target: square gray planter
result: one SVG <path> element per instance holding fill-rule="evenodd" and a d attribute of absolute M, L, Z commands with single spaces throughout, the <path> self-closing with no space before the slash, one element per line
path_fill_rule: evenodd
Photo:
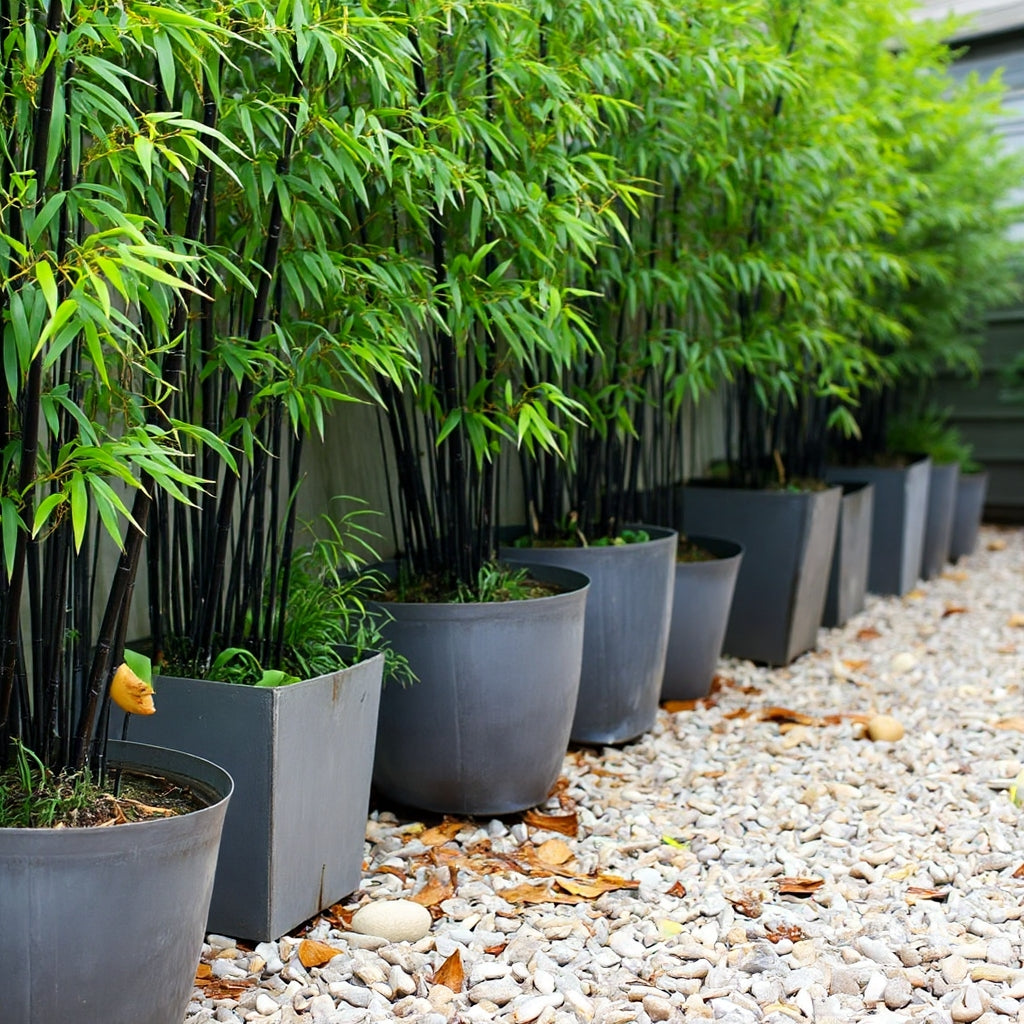
<path fill-rule="evenodd" d="M 263 688 L 196 679 L 156 677 L 156 715 L 132 718 L 128 732 L 132 740 L 184 750 L 207 758 L 224 767 L 235 778 L 235 790 L 226 817 L 208 923 L 209 930 L 240 939 L 275 940 L 356 889 L 360 885 L 384 656 L 375 653 L 357 664 L 326 675 L 277 688 Z M 111 733 L 119 735 L 123 716 L 112 715 Z"/>
<path fill-rule="evenodd" d="M 686 485 L 683 494 L 683 525 L 685 534 L 711 534 L 741 543 L 744 552 L 737 579 L 723 649 L 726 654 L 772 665 L 786 665 L 800 654 L 815 647 L 823 613 L 841 503 L 841 488 L 831 487 L 818 491 L 750 490 L 718 486 Z"/>
<path fill-rule="evenodd" d="M 874 484 L 862 482 L 844 484 L 837 536 L 826 603 L 822 623 L 826 627 L 839 627 L 864 608 L 869 573 L 874 495 Z"/>
<path fill-rule="evenodd" d="M 928 499 L 922 555 L 921 576 L 925 581 L 934 578 L 942 572 L 948 559 L 951 544 L 959 467 L 958 463 L 938 464 L 933 462 L 930 473 Z"/>
<path fill-rule="evenodd" d="M 963 473 L 959 475 L 954 511 L 954 519 L 950 545 L 949 560 L 955 562 L 962 556 L 971 554 L 976 548 L 980 526 L 982 521 L 988 485 L 989 475 L 987 471 L 971 473 Z"/>
<path fill-rule="evenodd" d="M 880 467 L 875 466 L 829 467 L 826 474 L 828 480 L 837 483 L 866 481 L 873 483 L 875 488 L 868 581 L 868 591 L 880 594 L 901 596 L 913 589 L 919 577 L 923 550 L 931 461 L 927 458 L 922 458 L 906 466 Z"/>

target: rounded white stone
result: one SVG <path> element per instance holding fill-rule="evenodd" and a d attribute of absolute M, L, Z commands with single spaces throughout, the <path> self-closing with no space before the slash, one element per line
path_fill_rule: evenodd
<path fill-rule="evenodd" d="M 432 921 L 429 911 L 420 904 L 403 899 L 377 901 L 361 907 L 352 917 L 350 929 L 357 933 L 376 936 L 392 942 L 416 942 L 430 932 Z"/>

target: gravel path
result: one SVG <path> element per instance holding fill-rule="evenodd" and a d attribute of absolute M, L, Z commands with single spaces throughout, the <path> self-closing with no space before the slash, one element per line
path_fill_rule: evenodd
<path fill-rule="evenodd" d="M 229 938 L 211 936 L 187 1022 L 358 1024 L 396 1020 L 438 1024 L 492 1021 L 615 1024 L 711 1019 L 728 1024 L 764 1022 L 1003 1022 L 1024 1020 L 1024 846 L 1019 829 L 1024 817 L 1007 793 L 1024 757 L 1024 530 L 984 528 L 977 553 L 903 599 L 869 597 L 867 609 L 843 628 L 821 632 L 819 649 L 781 670 L 725 659 L 714 696 L 692 709 L 660 712 L 655 731 L 624 748 L 570 751 L 561 788 L 534 825 L 520 820 L 442 823 L 375 811 L 370 817 L 364 887 L 303 935 L 240 950 Z M 373 902 L 414 895 L 435 914 L 429 934 L 415 942 L 390 942 L 347 931 L 353 909 Z M 901 740 L 874 742 L 863 735 L 868 718 L 890 714 L 906 729 Z"/>

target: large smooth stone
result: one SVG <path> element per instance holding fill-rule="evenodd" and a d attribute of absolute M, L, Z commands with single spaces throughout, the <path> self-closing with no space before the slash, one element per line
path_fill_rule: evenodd
<path fill-rule="evenodd" d="M 377 901 L 360 908 L 353 916 L 350 927 L 353 932 L 380 937 L 392 942 L 415 942 L 427 935 L 431 927 L 432 919 L 428 910 L 420 904 L 403 899 Z"/>

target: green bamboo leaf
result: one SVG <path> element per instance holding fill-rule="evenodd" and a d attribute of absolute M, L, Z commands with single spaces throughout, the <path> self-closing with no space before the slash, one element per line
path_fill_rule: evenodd
<path fill-rule="evenodd" d="M 34 267 L 36 279 L 42 291 L 52 317 L 56 314 L 59 299 L 57 286 L 52 267 L 47 258 L 42 258 L 35 263 Z M 38 345 L 34 351 L 38 352 Z"/>
<path fill-rule="evenodd" d="M 22 525 L 18 509 L 14 502 L 8 497 L 1 497 L 0 502 L 0 524 L 2 531 L 5 564 L 8 581 L 12 577 L 17 546 L 19 531 Z"/>
<path fill-rule="evenodd" d="M 76 552 L 80 551 L 83 543 L 88 521 L 88 494 L 83 474 L 78 471 L 73 471 L 70 476 L 68 484 L 68 496 L 71 510 L 74 544 Z"/>

